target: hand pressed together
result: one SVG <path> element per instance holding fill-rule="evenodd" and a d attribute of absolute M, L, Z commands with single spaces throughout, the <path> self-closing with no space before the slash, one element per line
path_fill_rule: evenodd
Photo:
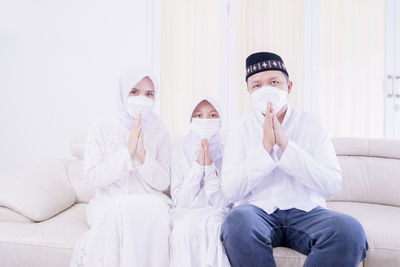
<path fill-rule="evenodd" d="M 140 161 L 142 165 L 143 164 L 145 160 L 146 152 L 144 148 L 144 138 L 142 128 L 142 115 L 138 114 L 132 127 L 130 131 L 128 142 L 128 149 L 130 153 L 132 158 L 137 155 Z"/>
<path fill-rule="evenodd" d="M 201 141 L 201 145 L 197 160 L 196 159 L 197 163 L 203 166 L 212 164 L 212 159 L 210 153 L 208 141 L 206 138 Z"/>
<path fill-rule="evenodd" d="M 274 111 L 271 103 L 268 103 L 267 106 L 265 117 L 263 124 L 263 136 L 262 143 L 267 152 L 271 153 L 274 145 L 277 144 L 284 151 L 288 143 L 288 138 L 284 132 L 280 123 Z"/>

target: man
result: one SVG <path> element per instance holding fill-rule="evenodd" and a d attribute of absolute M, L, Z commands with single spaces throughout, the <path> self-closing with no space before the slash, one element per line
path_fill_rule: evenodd
<path fill-rule="evenodd" d="M 324 208 L 325 200 L 333 196 L 340 188 L 342 179 L 341 172 L 334 149 L 329 138 L 326 125 L 317 117 L 291 108 L 287 106 L 288 96 L 292 89 L 292 83 L 281 57 L 273 53 L 261 52 L 250 55 L 246 60 L 246 81 L 252 105 L 255 110 L 241 119 L 236 128 L 231 131 L 226 142 L 222 174 L 222 191 L 236 205 L 227 215 L 222 227 L 221 238 L 232 267 L 275 266 L 273 255 L 273 247 L 284 246 L 294 249 L 308 256 L 304 266 L 331 267 L 355 267 L 365 258 L 368 247 L 364 231 L 359 222 L 350 216 Z"/>

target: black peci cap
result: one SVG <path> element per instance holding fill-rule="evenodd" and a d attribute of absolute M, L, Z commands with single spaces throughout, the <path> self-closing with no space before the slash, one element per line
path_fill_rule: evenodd
<path fill-rule="evenodd" d="M 248 78 L 249 77 L 259 72 L 271 70 L 277 70 L 282 72 L 289 76 L 283 61 L 281 57 L 278 55 L 273 53 L 267 52 L 256 52 L 258 53 L 254 53 L 247 57 L 246 62 L 246 82 Z"/>

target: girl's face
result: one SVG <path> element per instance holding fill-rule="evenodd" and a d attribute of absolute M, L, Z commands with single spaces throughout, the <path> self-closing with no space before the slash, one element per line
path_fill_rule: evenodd
<path fill-rule="evenodd" d="M 192 114 L 192 118 L 201 119 L 214 119 L 219 118 L 219 114 L 218 113 L 215 109 L 207 100 L 203 100 L 197 105 Z"/>
<path fill-rule="evenodd" d="M 150 78 L 146 76 L 135 85 L 131 90 L 128 95 L 128 97 L 131 96 L 138 96 L 140 95 L 145 96 L 154 100 L 155 96 L 154 84 Z"/>

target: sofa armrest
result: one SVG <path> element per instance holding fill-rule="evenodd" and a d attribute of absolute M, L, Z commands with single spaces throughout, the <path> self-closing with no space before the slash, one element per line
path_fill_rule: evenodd
<path fill-rule="evenodd" d="M 0 175 L 0 205 L 13 210 L 25 216 L 34 221 L 43 221 L 59 213 L 74 204 L 76 198 L 75 193 L 68 180 L 67 175 L 67 170 L 68 160 L 46 160 L 35 164 L 31 167 L 21 168 L 21 170 L 14 173 Z"/>

